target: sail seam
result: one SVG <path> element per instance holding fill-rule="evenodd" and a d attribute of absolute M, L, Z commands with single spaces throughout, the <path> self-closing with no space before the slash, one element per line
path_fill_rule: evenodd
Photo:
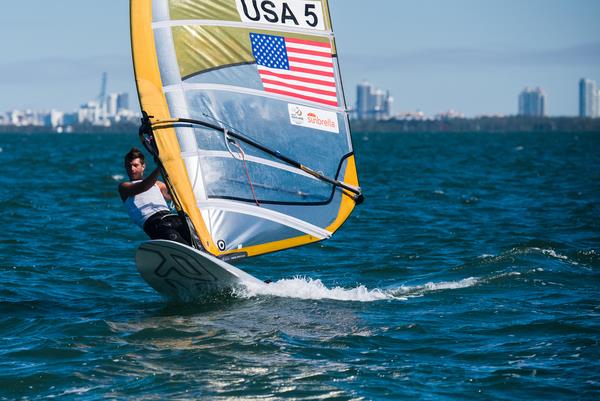
<path fill-rule="evenodd" d="M 152 28 L 157 29 L 170 27 L 191 26 L 216 26 L 223 27 L 248 28 L 265 31 L 299 33 L 330 38 L 333 37 L 333 32 L 329 30 L 321 31 L 316 31 L 311 29 L 287 27 L 283 26 L 272 27 L 267 25 L 262 24 L 217 20 L 202 20 L 192 19 L 190 20 L 175 20 L 157 21 L 152 23 Z"/>

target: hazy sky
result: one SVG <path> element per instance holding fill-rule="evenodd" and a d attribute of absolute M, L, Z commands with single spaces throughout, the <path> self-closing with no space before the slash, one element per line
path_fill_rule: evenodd
<path fill-rule="evenodd" d="M 395 112 L 421 110 L 430 115 L 453 108 L 470 116 L 487 113 L 516 114 L 518 93 L 526 86 L 541 86 L 548 95 L 549 115 L 577 115 L 577 83 L 582 76 L 600 81 L 600 1 L 594 0 L 370 0 L 330 0 L 345 89 L 349 102 L 355 102 L 355 85 L 364 79 L 383 89 L 389 89 L 395 97 Z M 129 0 L 20 0 L 3 5 L 0 21 L 0 111 L 19 108 L 74 110 L 82 103 L 95 97 L 99 91 L 102 71 L 108 72 L 108 92 L 130 91 L 132 102 L 136 102 L 129 42 Z"/>

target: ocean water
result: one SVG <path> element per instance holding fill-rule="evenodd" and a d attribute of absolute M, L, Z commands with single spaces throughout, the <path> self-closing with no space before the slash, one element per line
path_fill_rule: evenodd
<path fill-rule="evenodd" d="M 359 172 L 366 199 L 337 234 L 327 242 L 248 260 L 237 265 L 259 278 L 274 280 L 267 290 L 249 290 L 201 303 L 179 303 L 163 299 L 142 281 L 136 270 L 133 254 L 145 235 L 130 223 L 117 195 L 116 186 L 123 177 L 122 156 L 138 140 L 134 133 L 118 135 L 0 135 L 0 196 L 3 226 L 0 232 L 0 399 L 121 400 L 279 400 L 597 400 L 600 392 L 600 134 L 354 134 Z"/>

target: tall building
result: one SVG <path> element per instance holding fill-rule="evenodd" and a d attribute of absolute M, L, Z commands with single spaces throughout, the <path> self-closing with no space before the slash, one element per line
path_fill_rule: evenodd
<path fill-rule="evenodd" d="M 371 100 L 370 99 L 371 93 L 373 89 L 372 85 L 366 81 L 364 81 L 357 86 L 357 104 L 356 111 L 358 120 L 362 120 L 369 119 L 369 112 Z"/>
<path fill-rule="evenodd" d="M 105 98 L 105 116 L 108 117 L 114 117 L 117 115 L 118 105 L 118 100 L 119 94 L 115 93 L 109 93 Z"/>
<path fill-rule="evenodd" d="M 128 110 L 129 108 L 129 97 L 128 93 L 122 92 L 124 93 L 119 93 L 117 99 L 117 106 L 116 104 L 117 109 L 117 113 L 123 110 Z"/>
<path fill-rule="evenodd" d="M 387 119 L 392 116 L 392 111 L 393 99 L 388 91 L 374 88 L 369 82 L 364 81 L 357 86 L 356 118 L 360 120 L 366 120 L 373 119 L 378 120 Z"/>
<path fill-rule="evenodd" d="M 103 105 L 105 102 L 107 86 L 107 73 L 103 71 L 101 82 L 100 91 L 98 96 L 97 99 L 98 104 Z"/>
<path fill-rule="evenodd" d="M 600 105 L 599 98 L 599 92 L 595 81 L 593 80 L 582 78 L 579 82 L 579 116 L 584 117 L 595 118 L 600 116 L 599 109 Z"/>
<path fill-rule="evenodd" d="M 536 88 L 534 89 L 527 87 L 519 94 L 519 115 L 524 116 L 546 116 L 547 98 L 545 92 L 540 88 Z"/>
<path fill-rule="evenodd" d="M 393 103 L 394 99 L 388 91 L 386 101 L 385 100 L 384 112 L 387 118 L 391 118 L 393 115 L 392 106 L 393 108 Z"/>

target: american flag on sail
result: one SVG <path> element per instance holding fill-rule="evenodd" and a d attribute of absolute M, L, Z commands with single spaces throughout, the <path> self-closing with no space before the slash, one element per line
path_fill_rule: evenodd
<path fill-rule="evenodd" d="M 265 91 L 269 92 L 337 107 L 338 103 L 333 61 L 331 53 L 331 44 L 309 40 L 289 38 L 280 36 L 250 33 L 252 50 Z"/>

